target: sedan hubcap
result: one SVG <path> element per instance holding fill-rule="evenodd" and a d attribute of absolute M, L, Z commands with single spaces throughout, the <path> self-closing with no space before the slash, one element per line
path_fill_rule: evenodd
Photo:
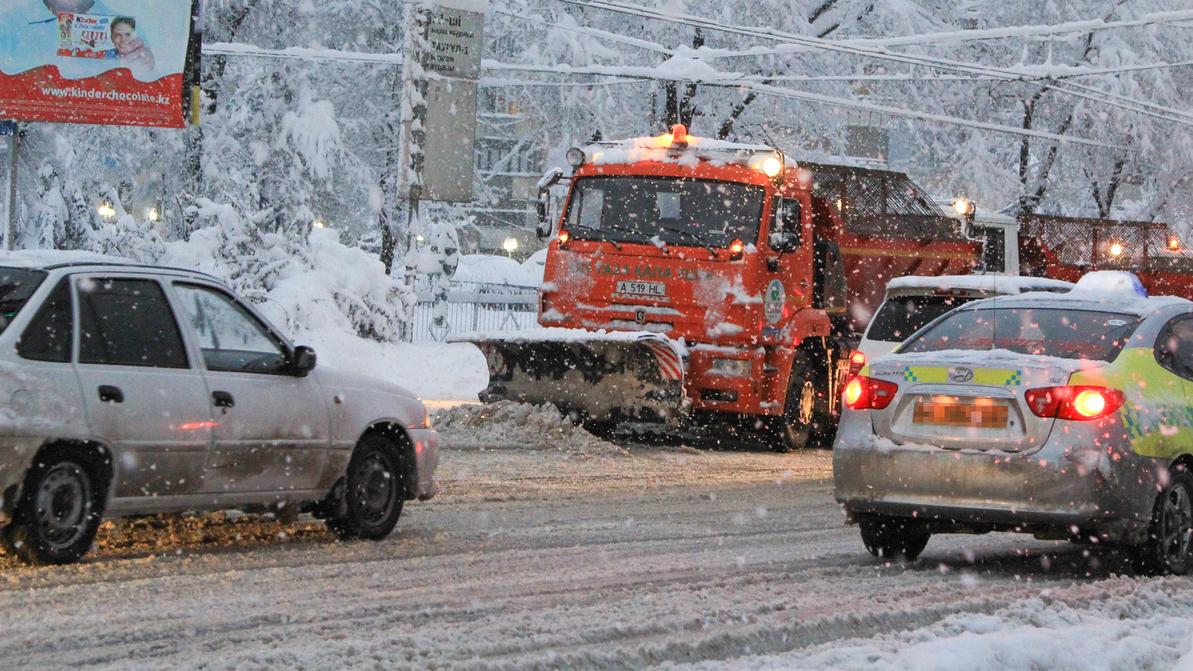
<path fill-rule="evenodd" d="M 1165 557 L 1170 565 L 1178 565 L 1186 561 L 1189 556 L 1191 541 L 1193 541 L 1193 503 L 1185 486 L 1179 484 L 1171 489 L 1165 497 L 1162 521 L 1162 545 Z"/>
<path fill-rule="evenodd" d="M 382 522 L 390 513 L 396 497 L 396 486 L 393 470 L 388 460 L 383 455 L 374 453 L 364 459 L 357 471 L 357 502 L 364 521 L 373 524 Z"/>
<path fill-rule="evenodd" d="M 43 479 L 37 491 L 36 500 L 37 504 L 36 521 L 44 541 L 55 548 L 68 547 L 80 539 L 85 531 L 86 522 L 91 512 L 92 502 L 90 483 L 80 467 L 71 463 L 61 463 L 52 468 Z"/>

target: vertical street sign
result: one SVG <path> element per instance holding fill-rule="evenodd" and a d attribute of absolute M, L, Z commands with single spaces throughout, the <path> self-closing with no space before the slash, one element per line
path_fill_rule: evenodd
<path fill-rule="evenodd" d="M 484 17 L 488 0 L 427 0 L 409 5 L 407 19 L 407 59 L 404 69 L 402 177 L 402 195 L 413 200 L 470 201 L 472 196 L 477 100 L 477 82 L 480 72 Z"/>

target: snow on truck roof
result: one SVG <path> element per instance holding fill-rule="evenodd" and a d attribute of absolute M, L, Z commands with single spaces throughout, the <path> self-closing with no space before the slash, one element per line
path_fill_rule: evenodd
<path fill-rule="evenodd" d="M 784 165 L 795 168 L 793 163 L 785 161 L 781 151 L 767 145 L 745 144 L 689 135 L 683 125 L 675 125 L 670 132 L 659 135 L 593 143 L 569 150 L 569 160 L 574 168 L 584 163 L 599 165 L 622 164 L 650 161 L 692 166 L 703 160 L 716 164 L 742 164 L 754 169 L 762 170 L 772 177 L 780 173 Z M 574 152 L 576 156 L 574 160 L 570 157 Z"/>
<path fill-rule="evenodd" d="M 996 295 L 1019 294 L 1034 291 L 1068 291 L 1074 287 L 1072 283 L 1045 278 L 990 274 L 985 275 L 906 276 L 893 279 L 887 284 L 887 296 L 899 295 L 930 291 L 970 291 L 978 293 Z"/>

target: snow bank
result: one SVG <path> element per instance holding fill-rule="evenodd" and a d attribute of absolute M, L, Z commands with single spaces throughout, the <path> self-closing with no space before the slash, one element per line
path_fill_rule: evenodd
<path fill-rule="evenodd" d="M 1175 583 L 1162 586 L 1143 581 L 1129 593 L 1078 606 L 1049 598 L 1047 589 L 1041 598 L 1026 599 L 990 612 L 970 612 L 947 616 L 927 627 L 861 639 L 846 639 L 784 654 L 741 658 L 676 668 L 725 668 L 758 670 L 821 669 L 860 670 L 915 669 L 949 671 L 1020 669 L 1064 669 L 1076 671 L 1123 669 L 1193 668 L 1193 604 L 1175 594 Z"/>
<path fill-rule="evenodd" d="M 434 416 L 433 424 L 439 432 L 445 448 L 472 449 L 517 449 L 554 451 L 595 455 L 617 455 L 627 453 L 623 449 L 600 439 L 574 423 L 551 404 L 536 405 L 506 401 L 501 401 L 490 405 L 471 405 L 459 406 L 441 411 Z"/>

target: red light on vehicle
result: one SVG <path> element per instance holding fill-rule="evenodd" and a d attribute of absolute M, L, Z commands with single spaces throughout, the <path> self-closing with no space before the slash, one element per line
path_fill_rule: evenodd
<path fill-rule="evenodd" d="M 889 406 L 899 387 L 893 383 L 864 376 L 855 376 L 847 383 L 843 393 L 843 400 L 848 407 L 855 410 L 876 409 L 883 409 Z"/>
<path fill-rule="evenodd" d="M 557 236 L 557 239 L 561 247 L 566 245 L 570 239 L 570 233 L 565 230 L 560 230 Z"/>
<path fill-rule="evenodd" d="M 740 240 L 733 240 L 729 246 L 729 251 L 732 259 L 736 260 L 741 258 L 744 252 L 744 243 Z"/>
<path fill-rule="evenodd" d="M 1033 413 L 1042 418 L 1054 418 L 1078 421 L 1098 419 L 1109 415 L 1116 411 L 1123 405 L 1125 398 L 1121 391 L 1098 386 L 1063 386 L 1034 389 L 1026 391 L 1026 397 L 1029 407 Z"/>
<path fill-rule="evenodd" d="M 671 137 L 673 145 L 684 146 L 688 145 L 688 132 L 686 126 L 683 124 L 676 124 L 671 127 Z"/>

